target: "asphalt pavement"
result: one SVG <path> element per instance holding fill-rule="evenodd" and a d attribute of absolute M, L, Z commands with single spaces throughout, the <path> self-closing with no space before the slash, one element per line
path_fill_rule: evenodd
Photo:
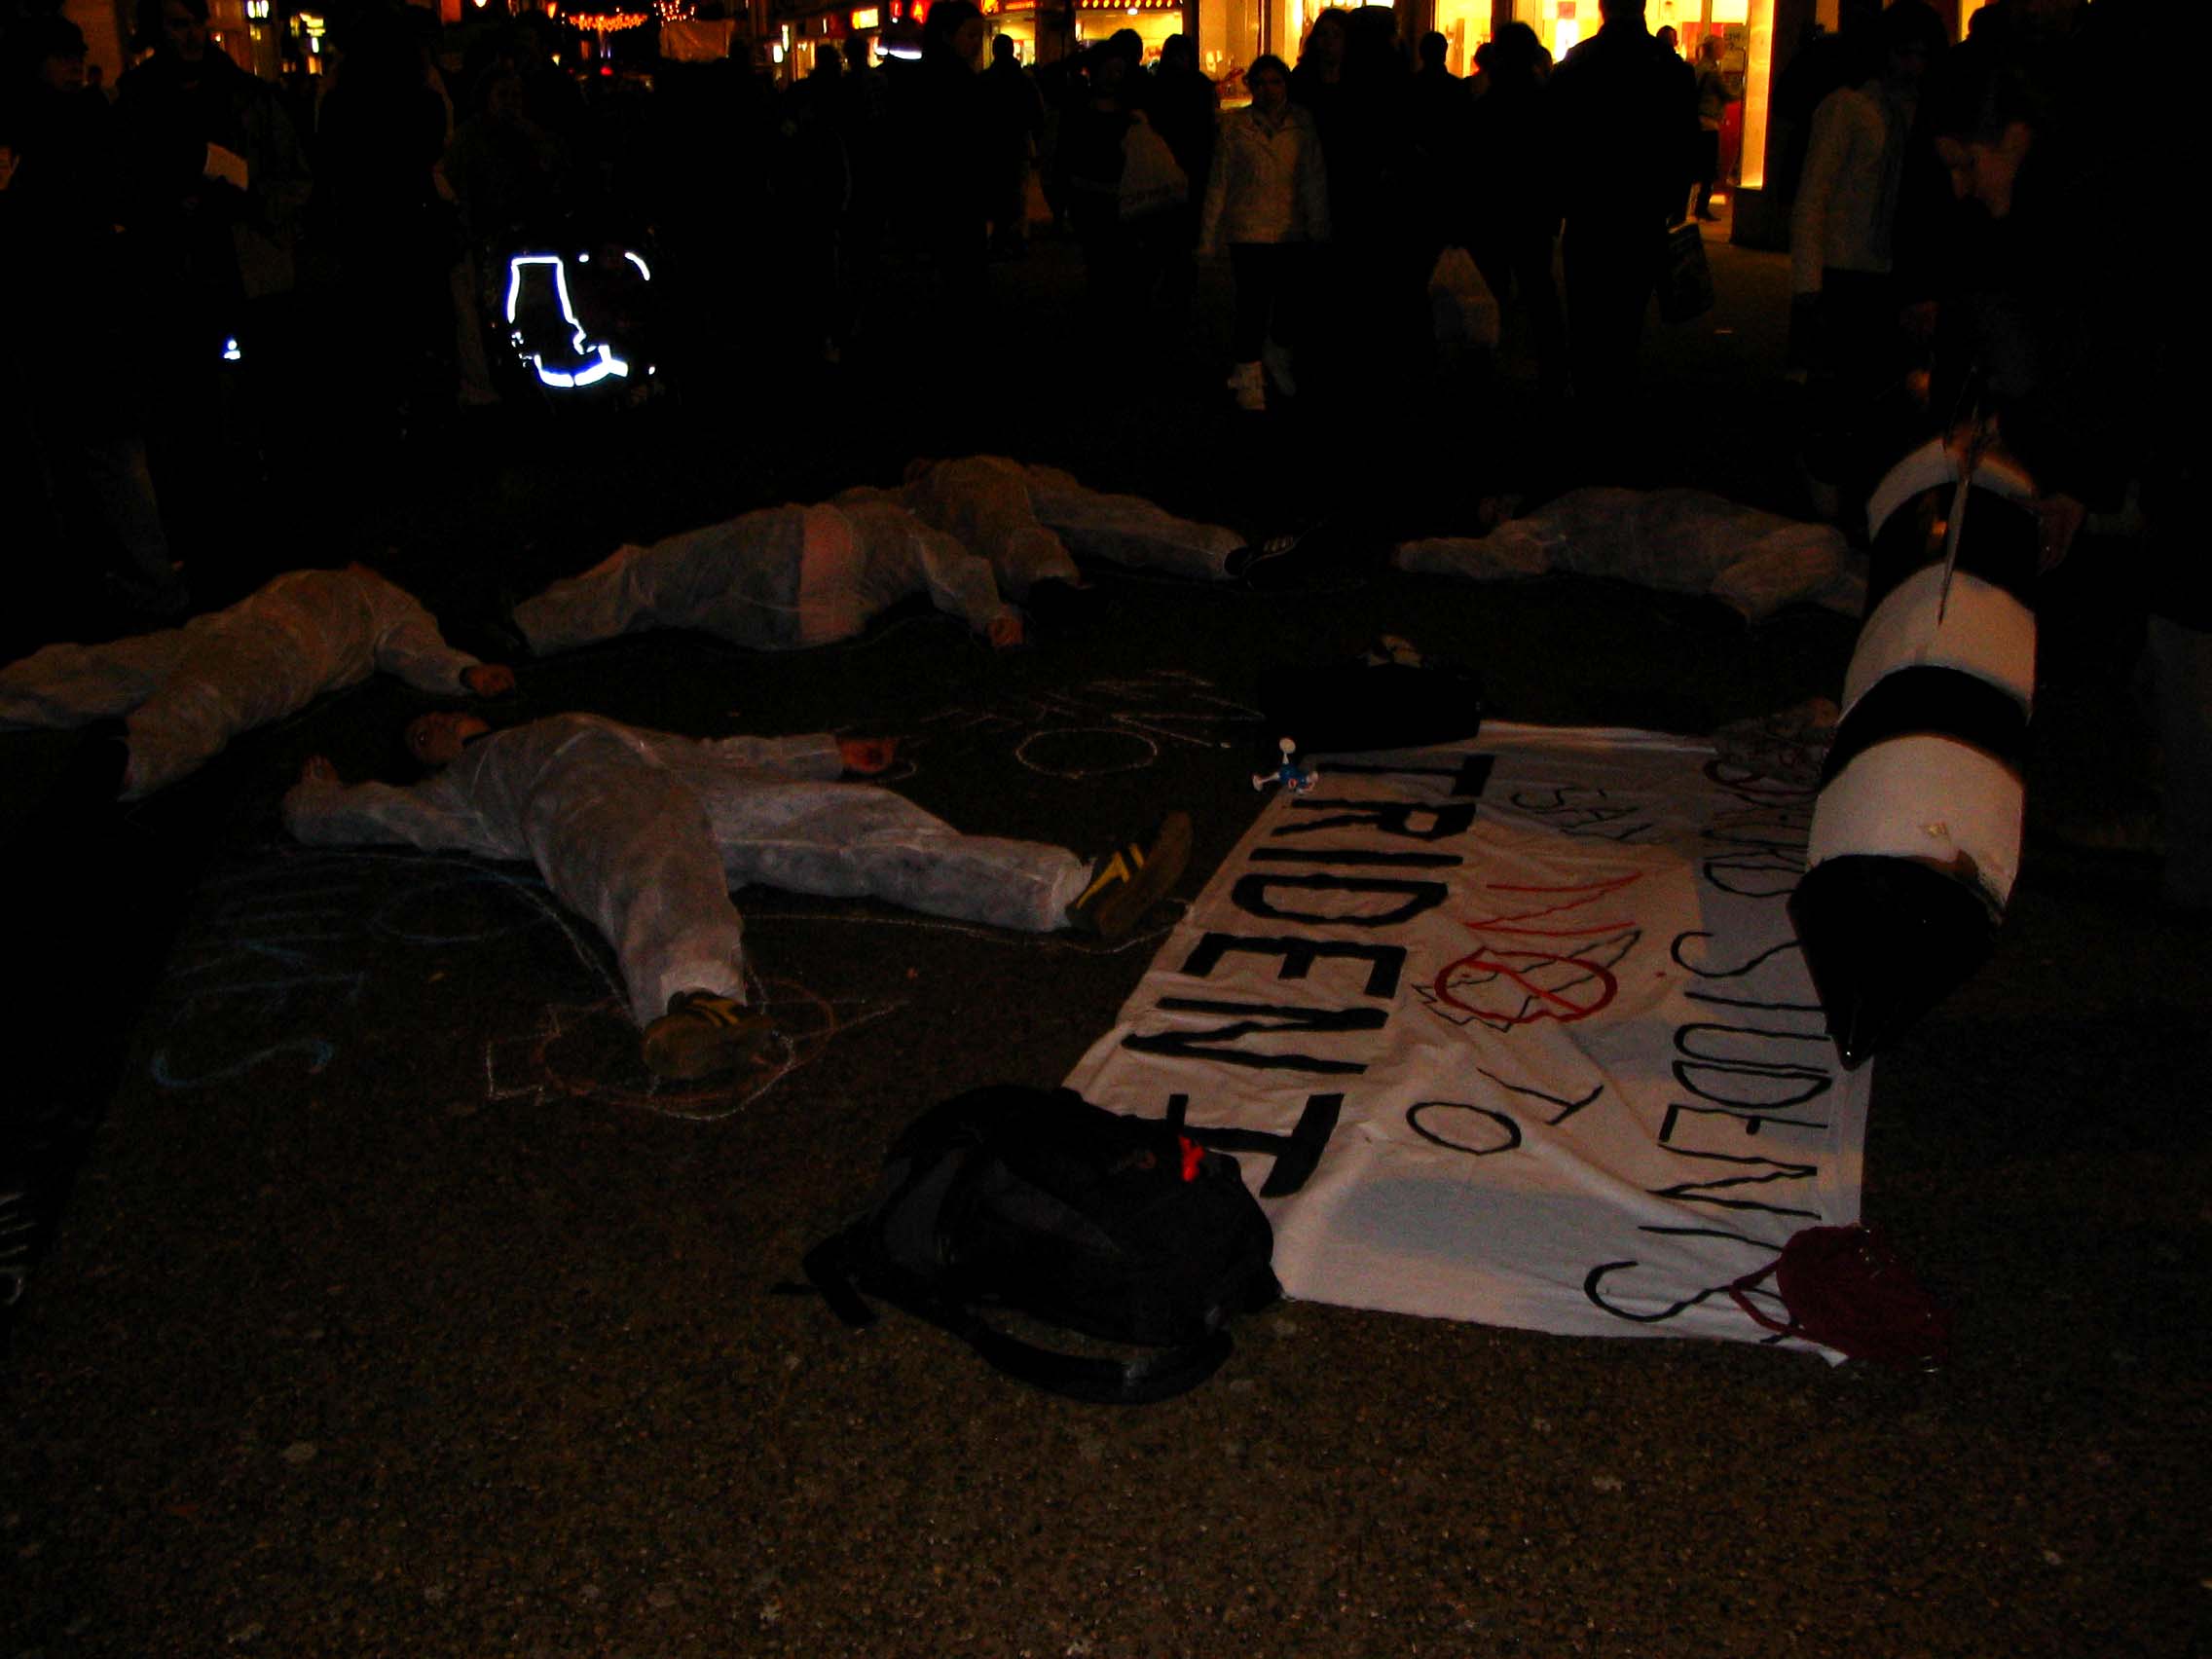
<path fill-rule="evenodd" d="M 2205 1651 L 2212 1574 L 2206 1505 L 2207 930 L 2157 904 L 2155 865 L 2033 837 L 1994 963 L 1875 1065 L 1863 1210 L 1960 1317 L 1952 1362 L 1913 1374 L 1725 1344 L 1569 1339 L 1292 1303 L 1245 1321 L 1229 1368 L 1192 1395 L 1145 1409 L 1076 1406 L 994 1376 L 936 1329 L 899 1318 L 858 1336 L 778 1283 L 868 1191 L 888 1138 L 928 1102 L 983 1082 L 1057 1083 L 1138 983 L 1159 932 L 1115 946 L 925 924 L 869 905 L 745 893 L 747 939 L 790 1046 L 787 1064 L 742 1088 L 653 1088 L 610 995 L 608 953 L 519 866 L 290 844 L 275 803 L 310 754 L 354 777 L 396 774 L 395 730 L 426 699 L 375 682 L 241 741 L 201 776 L 119 818 L 40 817 L 83 781 L 84 746 L 41 733 L 4 740 L 18 858 L 17 1187 L 0 1479 L 0 1655 L 802 1656 L 1530 1655 L 2178 1659 Z M 1188 900 L 1249 825 L 1274 735 L 1244 716 L 1265 668 L 1346 656 L 1385 631 L 1476 668 L 1499 719 L 1697 731 L 1840 688 L 1853 623 L 1806 608 L 1751 628 L 1713 602 L 1579 578 L 1485 589 L 1385 570 L 1390 535 L 1465 527 L 1482 497 L 1599 482 L 1695 484 L 1799 512 L 1781 359 L 1785 261 L 1714 242 L 1716 311 L 1648 337 L 1639 442 L 1603 461 L 1540 403 L 1524 335 L 1382 409 L 1236 416 L 1221 387 L 1227 289 L 1209 274 L 1194 325 L 1104 333 L 1064 245 L 994 269 L 989 329 L 927 346 L 909 315 L 832 366 L 750 317 L 650 406 L 590 417 L 496 412 L 393 455 L 348 455 L 256 505 L 199 585 L 218 604 L 284 567 L 365 555 L 427 597 L 465 641 L 509 592 L 706 517 L 895 477 L 909 455 L 995 448 L 1248 530 L 1309 536 L 1262 580 L 1214 588 L 1102 568 L 1091 628 L 995 656 L 947 619 L 906 610 L 847 645 L 771 658 L 686 635 L 644 635 L 523 668 L 507 719 L 581 707 L 670 730 L 889 732 L 905 740 L 895 786 L 962 828 L 1098 848 L 1180 806 L 1197 824 Z M 2032 794 L 2040 817 L 2144 799 L 2152 758 L 2127 687 L 2127 627 L 2077 573 L 2048 606 Z"/>

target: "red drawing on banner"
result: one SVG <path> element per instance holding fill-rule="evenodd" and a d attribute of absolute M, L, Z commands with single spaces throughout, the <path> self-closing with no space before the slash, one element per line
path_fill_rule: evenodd
<path fill-rule="evenodd" d="M 1641 879 L 1639 872 L 1600 881 L 1567 885 L 1491 884 L 1488 891 L 1500 897 L 1497 913 L 1462 922 L 1478 940 L 1477 949 L 1439 970 L 1423 996 L 1440 1015 L 1460 1024 L 1475 1020 L 1501 1032 L 1545 1019 L 1566 1023 L 1586 1019 L 1608 1006 L 1619 992 L 1615 969 L 1641 940 L 1641 928 L 1631 918 L 1613 912 L 1608 901 Z"/>

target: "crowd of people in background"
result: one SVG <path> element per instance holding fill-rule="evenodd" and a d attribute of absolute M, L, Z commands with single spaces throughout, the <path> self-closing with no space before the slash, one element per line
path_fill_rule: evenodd
<path fill-rule="evenodd" d="M 1272 116 L 1237 107 L 1224 146 L 1220 92 L 1179 35 L 1151 62 L 1133 30 L 1032 67 L 964 0 L 932 7 L 914 59 L 878 61 L 859 36 L 785 87 L 748 60 L 658 64 L 651 78 L 583 74 L 575 39 L 539 11 L 446 32 L 427 10 L 376 0 L 333 11 L 317 73 L 283 87 L 246 72 L 209 35 L 205 0 L 140 0 L 129 67 L 111 91 L 87 87 L 85 38 L 45 0 L 19 0 L 0 52 L 0 133 L 11 239 L 44 256 L 10 263 L 11 314 L 41 317 L 8 402 L 50 540 L 98 545 L 113 599 L 146 615 L 175 615 L 189 599 L 177 563 L 206 550 L 226 445 L 269 477 L 301 470 L 313 445 L 387 446 L 533 388 L 508 347 L 515 251 L 607 245 L 657 266 L 675 338 L 728 337 L 707 319 L 733 309 L 801 318 L 805 353 L 833 364 L 881 336 L 886 293 L 950 342 L 982 326 L 990 262 L 1024 256 L 1033 219 L 1080 244 L 1096 326 L 1108 338 L 1179 337 L 1191 320 L 1200 250 L 1229 259 L 1245 298 L 1235 386 L 1242 406 L 1264 405 L 1251 366 L 1266 357 L 1277 395 L 1383 396 L 1426 361 L 1428 273 L 1447 242 L 1470 246 L 1495 290 L 1524 294 L 1556 389 L 1567 389 L 1550 240 L 1580 170 L 1552 157 L 1548 108 L 1585 77 L 1604 104 L 1612 35 L 1634 30 L 1651 92 L 1631 120 L 1667 106 L 1649 186 L 1628 192 L 1661 217 L 1680 209 L 1696 157 L 1692 98 L 1667 96 L 1639 19 L 1628 18 L 1547 96 L 1548 62 L 1526 26 L 1505 31 L 1479 76 L 1450 76 L 1430 45 L 1417 73 L 1384 8 L 1322 12 L 1291 66 L 1275 58 Z M 1583 331 L 1616 343 L 1632 331 L 1618 318 Z M 1304 163 L 1254 165 L 1297 148 Z"/>
<path fill-rule="evenodd" d="M 1556 64 L 1528 24 L 1508 23 L 1455 76 L 1441 35 L 1405 43 L 1387 7 L 1320 11 L 1290 62 L 1269 55 L 1244 67 L 1230 108 L 1181 35 L 1156 55 L 1131 29 L 1031 66 L 970 0 L 937 0 L 912 59 L 880 61 L 858 36 L 784 87 L 748 60 L 659 64 L 650 80 L 584 75 L 543 12 L 446 35 L 426 10 L 371 0 L 333 14 L 325 68 L 302 92 L 255 78 L 208 40 L 205 0 L 140 0 L 133 46 L 145 55 L 107 92 L 86 87 L 84 38 L 51 9 L 18 14 L 0 46 L 0 202 L 12 242 L 41 254 L 7 262 L 9 314 L 24 318 L 6 407 L 52 535 L 96 545 L 116 601 L 149 616 L 176 615 L 189 602 L 176 563 L 206 540 L 216 447 L 242 434 L 271 472 L 308 438 L 376 445 L 523 392 L 500 306 L 518 247 L 607 245 L 659 265 L 679 335 L 727 343 L 714 311 L 799 317 L 797 355 L 834 364 L 879 340 L 887 292 L 954 352 L 983 338 L 993 263 L 1024 258 L 1032 234 L 1063 233 L 1082 249 L 1089 324 L 1107 344 L 1188 337 L 1199 260 L 1226 259 L 1235 282 L 1228 399 L 1252 412 L 1288 397 L 1354 411 L 1394 398 L 1434 365 L 1428 284 L 1444 249 L 1465 248 L 1500 306 L 1525 319 L 1544 393 L 1596 454 L 1639 410 L 1636 365 L 1665 231 L 1715 211 L 1721 125 L 1737 87 L 1710 31 L 1685 62 L 1670 28 L 1650 33 L 1641 0 L 1599 0 L 1603 25 Z M 1782 59 L 1766 194 L 1791 207 L 1794 364 L 1807 385 L 1803 466 L 1814 499 L 1846 522 L 1906 423 L 1999 406 L 2036 467 L 2100 508 L 2144 473 L 2135 421 L 2157 370 L 2110 274 L 2074 226 L 2128 222 L 2147 189 L 2143 104 L 2128 100 L 2146 8 L 2129 0 L 1993 0 L 1957 44 L 1925 0 L 1843 0 L 1842 26 Z"/>

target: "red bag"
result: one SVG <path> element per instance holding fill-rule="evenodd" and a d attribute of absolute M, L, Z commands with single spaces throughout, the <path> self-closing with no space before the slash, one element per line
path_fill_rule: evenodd
<path fill-rule="evenodd" d="M 1768 1330 L 1825 1346 L 1848 1355 L 1900 1368 L 1927 1367 L 1948 1360 L 1953 1314 L 1923 1288 L 1880 1234 L 1862 1225 L 1807 1228 L 1793 1235 L 1770 1265 L 1734 1282 L 1729 1292 L 1745 1313 Z M 1790 1320 L 1783 1324 L 1754 1306 L 1748 1293 L 1771 1274 Z"/>

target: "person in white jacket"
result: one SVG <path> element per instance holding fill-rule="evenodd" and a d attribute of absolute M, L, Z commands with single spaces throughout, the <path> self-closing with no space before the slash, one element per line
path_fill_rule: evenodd
<path fill-rule="evenodd" d="M 1899 381 L 1903 372 L 1892 239 L 1920 83 L 1944 38 L 1938 18 L 1921 0 L 1896 0 L 1867 34 L 1862 77 L 1830 93 L 1816 107 L 1791 219 L 1789 247 L 1792 304 L 1807 341 L 1809 415 L 1805 466 L 1823 516 L 1837 517 L 1847 502 L 1862 499 L 1888 457 L 1858 456 L 1853 436 L 1885 385 Z"/>
<path fill-rule="evenodd" d="M 1521 517 L 1506 519 L 1475 536 L 1436 536 L 1399 543 L 1391 561 L 1400 570 L 1484 580 L 1525 578 L 1555 572 L 1614 578 L 1660 590 L 1710 595 L 1755 622 L 1793 603 L 1809 601 L 1858 616 L 1864 597 L 1863 566 L 1835 526 L 1795 521 L 1703 491 L 1676 488 L 1647 492 L 1593 485 L 1569 491 Z"/>
<path fill-rule="evenodd" d="M 933 527 L 953 536 L 988 562 L 1001 590 L 1020 604 L 1035 605 L 1040 584 L 1057 582 L 1073 590 L 1084 585 L 1075 554 L 1201 580 L 1224 580 L 1235 571 L 1246 539 L 1228 527 L 1179 518 L 1142 497 L 1091 490 L 1062 469 L 987 454 L 940 460 L 918 458 L 909 463 L 897 493 L 860 487 L 834 498 L 838 505 L 894 498 Z"/>
<path fill-rule="evenodd" d="M 415 787 L 343 783 L 327 758 L 311 757 L 280 807 L 286 829 L 309 844 L 397 843 L 534 863 L 559 901 L 592 920 L 615 952 L 648 1068 L 665 1078 L 701 1078 L 750 1062 L 773 1034 L 769 1019 L 749 1007 L 740 923 L 729 890 L 756 884 L 822 896 L 873 898 L 924 913 L 1033 932 L 1070 927 L 1122 938 L 1178 879 L 1189 855 L 1190 819 L 1171 813 L 1149 843 L 1124 845 L 1093 863 L 1058 846 L 960 833 L 889 789 L 837 780 L 843 772 L 880 772 L 894 757 L 890 740 L 841 740 L 831 735 L 705 740 L 636 728 L 588 714 L 564 714 L 498 732 L 473 714 L 440 710 L 409 723 L 408 750 L 434 772 Z"/>
<path fill-rule="evenodd" d="M 754 649 L 787 649 L 824 645 L 857 635 L 879 613 L 918 592 L 1003 649 L 1022 643 L 1021 616 L 1002 595 L 990 564 L 879 491 L 832 504 L 765 507 L 658 540 L 648 547 L 625 545 L 601 564 L 515 606 L 511 619 L 533 653 L 546 654 L 650 628 L 695 628 Z"/>
<path fill-rule="evenodd" d="M 1198 247 L 1209 259 L 1227 247 L 1237 296 L 1232 324 L 1230 387 L 1240 410 L 1264 411 L 1269 374 L 1285 394 L 1296 395 L 1288 364 L 1308 288 L 1311 245 L 1330 239 L 1330 210 L 1320 139 L 1310 112 L 1289 101 L 1289 71 L 1279 57 L 1263 54 L 1245 71 L 1252 103 L 1223 115 L 1201 212 Z"/>
<path fill-rule="evenodd" d="M 381 670 L 425 691 L 497 696 L 514 689 L 513 671 L 451 647 L 433 617 L 416 599 L 363 565 L 283 573 L 227 609 L 197 616 L 177 628 L 98 645 L 55 644 L 0 670 L 0 727 L 74 728 L 124 716 L 126 756 L 120 798 L 136 800 L 189 774 L 218 754 L 232 738 L 299 711 L 322 693 L 355 684 Z"/>

